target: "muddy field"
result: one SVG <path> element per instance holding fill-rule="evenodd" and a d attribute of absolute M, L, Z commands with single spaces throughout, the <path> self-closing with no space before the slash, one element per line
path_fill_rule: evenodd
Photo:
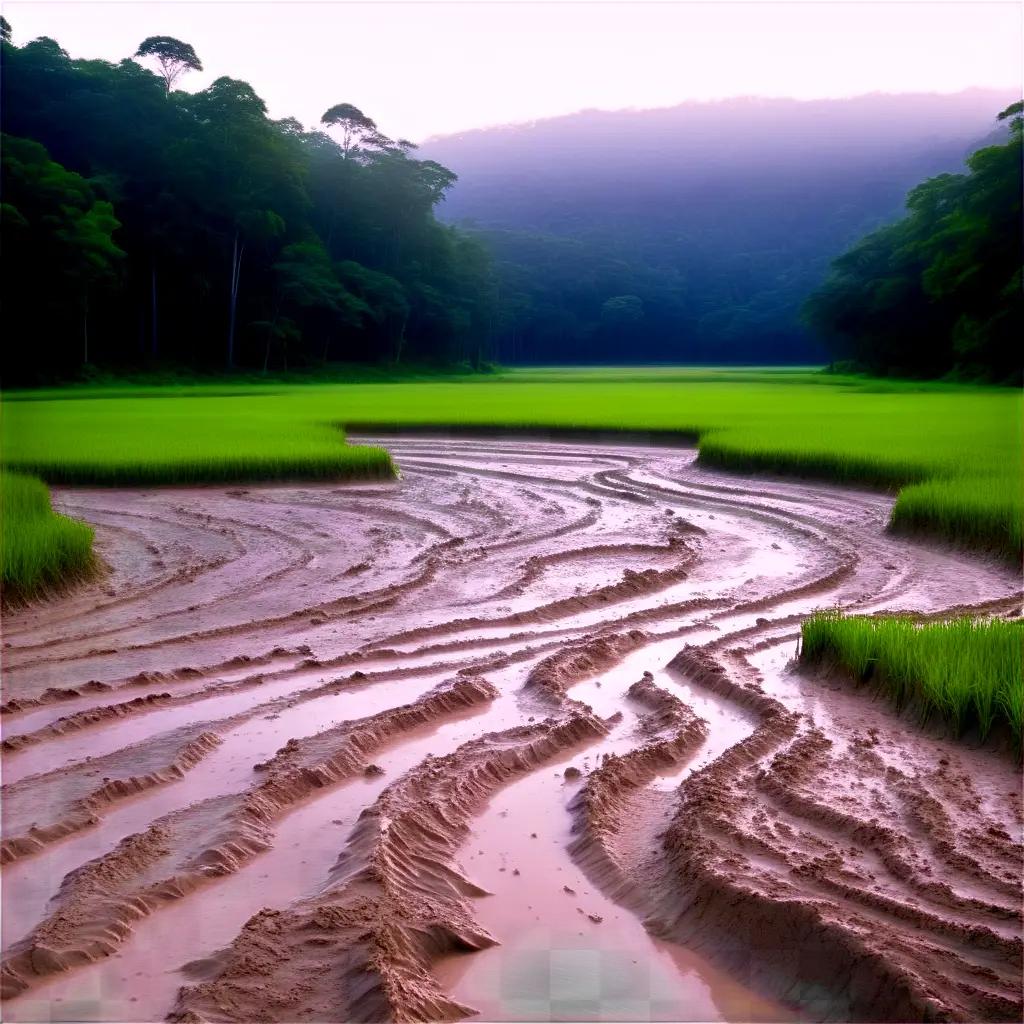
<path fill-rule="evenodd" d="M 1019 577 L 1007 568 L 884 533 L 891 499 L 876 493 L 707 473 L 684 449 L 421 437 L 387 441 L 404 472 L 397 484 L 55 491 L 61 509 L 94 523 L 109 572 L 99 584 L 5 617 L 3 715 L 3 988 L 7 1021 L 429 1020 L 477 1015 L 484 1020 L 1020 1020 L 1022 962 L 1020 773 L 1007 753 L 944 740 L 840 679 L 803 674 L 792 665 L 801 616 L 814 608 L 1011 611 L 1020 607 Z"/>

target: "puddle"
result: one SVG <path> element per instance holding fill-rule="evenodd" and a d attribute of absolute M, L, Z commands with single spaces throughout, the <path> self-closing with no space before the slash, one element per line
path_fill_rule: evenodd
<path fill-rule="evenodd" d="M 236 873 L 202 888 L 187 899 L 167 905 L 135 925 L 133 936 L 117 953 L 93 965 L 58 975 L 5 1006 L 5 1021 L 133 1022 L 162 1020 L 171 1009 L 179 987 L 190 981 L 179 969 L 186 963 L 210 956 L 230 943 L 247 920 L 264 907 L 284 908 L 297 899 L 315 894 L 326 882 L 360 812 L 375 800 L 381 790 L 430 753 L 441 754 L 496 725 L 494 707 L 415 731 L 408 740 L 372 756 L 385 771 L 382 777 L 351 780 L 298 807 L 278 822 L 276 845 Z"/>
<path fill-rule="evenodd" d="M 473 901 L 476 920 L 502 944 L 473 954 L 446 958 L 433 971 L 452 997 L 475 1008 L 481 1021 L 782 1021 L 795 1019 L 790 1011 L 758 995 L 690 951 L 652 938 L 633 914 L 604 897 L 571 860 L 566 849 L 572 837 L 568 804 L 578 787 L 564 783 L 560 774 L 568 764 L 581 764 L 580 753 L 542 769 L 498 795 L 475 822 L 473 835 L 458 857 L 468 877 L 493 894 Z M 603 918 L 597 924 L 588 915 Z"/>

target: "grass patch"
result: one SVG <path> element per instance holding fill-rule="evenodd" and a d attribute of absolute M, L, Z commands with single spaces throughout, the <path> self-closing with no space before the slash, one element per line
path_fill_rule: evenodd
<path fill-rule="evenodd" d="M 964 618 L 920 625 L 905 617 L 848 617 L 837 611 L 822 611 L 811 616 L 802 625 L 801 661 L 839 665 L 860 682 L 870 681 L 890 696 L 898 709 L 911 705 L 920 708 L 923 716 L 936 715 L 958 736 L 975 727 L 983 741 L 997 727 L 1007 727 L 1018 754 L 1024 740 L 1024 623 L 999 620 L 979 621 Z"/>
<path fill-rule="evenodd" d="M 0 599 L 7 605 L 22 603 L 88 576 L 95 570 L 96 562 L 92 553 L 93 531 L 89 526 L 53 511 L 48 490 L 39 479 L 4 471 L 0 476 Z"/>
<path fill-rule="evenodd" d="M 901 490 L 893 513 L 893 526 L 1016 558 L 1021 556 L 1022 488 L 1022 397 L 1016 390 L 826 374 L 810 368 L 739 368 L 687 367 L 579 368 L 528 368 L 460 378 L 301 383 L 224 380 L 158 387 L 135 384 L 6 394 L 1 425 L 4 466 L 54 483 L 143 484 L 383 477 L 395 472 L 389 454 L 382 448 L 345 444 L 342 425 L 593 430 L 674 435 L 699 439 L 701 461 L 710 466 L 753 472 L 783 473 Z"/>
<path fill-rule="evenodd" d="M 970 476 L 929 481 L 904 487 L 899 493 L 892 515 L 892 525 L 897 530 L 955 540 L 966 546 L 1008 556 L 1019 562 L 1024 548 L 1024 507 L 1020 483 L 1009 476 L 991 476 L 979 478 Z"/>
<path fill-rule="evenodd" d="M 394 476 L 395 469 L 388 451 L 380 447 L 348 445 L 338 427 L 303 414 L 301 392 L 283 405 L 272 390 L 236 394 L 179 391 L 172 397 L 108 397 L 71 401 L 58 400 L 6 401 L 4 421 L 4 462 L 11 470 L 38 475 L 50 483 L 117 485 L 174 484 L 295 479 L 319 480 Z"/>

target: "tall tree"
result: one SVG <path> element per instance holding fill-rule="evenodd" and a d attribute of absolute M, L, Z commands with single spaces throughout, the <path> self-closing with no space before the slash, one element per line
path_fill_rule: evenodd
<path fill-rule="evenodd" d="M 434 210 L 455 176 L 436 163 L 413 159 L 414 147 L 388 141 L 363 114 L 344 146 L 322 131 L 308 131 L 294 118 L 272 120 L 251 84 L 225 76 L 196 93 L 174 92 L 168 101 L 166 82 L 134 62 L 73 59 L 52 39 L 38 39 L 19 48 L 3 41 L 3 119 L 10 134 L 45 146 L 46 160 L 70 176 L 66 198 L 47 207 L 68 230 L 62 238 L 40 228 L 18 166 L 26 163 L 16 143 L 5 146 L 1 194 L 11 209 L 2 226 L 5 258 L 3 369 L 10 384 L 57 378 L 80 373 L 87 331 L 90 362 L 111 369 L 156 361 L 216 371 L 228 366 L 310 365 L 333 359 L 373 361 L 479 359 L 488 349 L 489 264 L 481 248 L 436 220 Z M 90 256 L 100 275 L 69 257 Z"/>
<path fill-rule="evenodd" d="M 349 103 L 340 103 L 327 110 L 321 118 L 321 123 L 339 129 L 341 136 L 341 150 L 344 157 L 348 158 L 363 144 L 370 143 L 381 149 L 389 140 L 378 131 L 376 123 L 358 108 Z"/>
<path fill-rule="evenodd" d="M 124 253 L 112 239 L 119 225 L 110 202 L 97 198 L 88 181 L 52 160 L 44 148 L 34 141 L 5 136 L 0 141 L 4 196 L 0 226 L 4 251 L 9 257 L 0 289 L 6 328 L 16 341 L 28 330 L 47 343 L 34 354 L 41 360 L 89 363 L 89 302 L 96 288 L 115 285 Z M 18 362 L 31 354 L 25 351 L 13 353 Z M 70 343 L 77 336 L 80 346 Z"/>
<path fill-rule="evenodd" d="M 169 36 L 150 36 L 142 42 L 135 53 L 135 57 L 154 58 L 159 68 L 159 73 L 164 80 L 166 93 L 169 95 L 179 77 L 188 70 L 202 71 L 202 65 L 194 49 L 191 45 Z"/>

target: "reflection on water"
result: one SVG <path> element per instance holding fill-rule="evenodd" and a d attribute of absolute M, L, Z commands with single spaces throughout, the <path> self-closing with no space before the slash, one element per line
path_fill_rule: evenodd
<path fill-rule="evenodd" d="M 435 974 L 452 997 L 476 1009 L 481 1020 L 646 1021 L 782 1021 L 795 1019 L 791 1011 L 759 996 L 688 950 L 652 938 L 635 915 L 604 897 L 571 860 L 566 849 L 572 838 L 569 802 L 580 784 L 565 781 L 562 773 L 570 763 L 583 768 L 598 761 L 602 752 L 617 745 L 614 731 L 604 744 L 591 747 L 535 773 L 501 793 L 478 820 L 459 858 L 467 876 L 493 894 L 474 901 L 474 917 L 502 944 L 480 952 L 448 958 L 435 966 Z"/>

